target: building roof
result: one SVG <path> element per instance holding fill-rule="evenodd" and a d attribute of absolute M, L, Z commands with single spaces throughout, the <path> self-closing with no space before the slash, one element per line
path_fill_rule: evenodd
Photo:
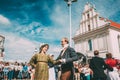
<path fill-rule="evenodd" d="M 110 22 L 110 26 L 115 27 L 120 29 L 120 24 L 112 21 L 113 20 L 109 20 Z"/>
<path fill-rule="evenodd" d="M 115 27 L 120 29 L 120 24 L 115 22 L 111 20 L 106 19 L 102 17 L 98 17 L 101 19 L 99 20 L 103 20 L 109 22 L 110 22 L 110 26 Z"/>

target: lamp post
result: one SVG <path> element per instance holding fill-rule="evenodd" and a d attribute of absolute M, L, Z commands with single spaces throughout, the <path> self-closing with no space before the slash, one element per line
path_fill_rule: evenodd
<path fill-rule="evenodd" d="M 67 2 L 68 8 L 69 6 L 69 17 L 70 21 L 69 19 L 70 25 L 69 23 L 70 27 L 70 32 L 69 30 L 70 34 L 69 37 L 70 43 L 70 47 L 72 45 L 72 41 L 71 38 L 72 40 L 71 34 L 72 36 L 71 28 L 72 24 L 71 21 L 72 23 L 71 18 L 71 6 L 72 2 L 76 2 L 78 0 L 65 0 L 63 1 Z"/>

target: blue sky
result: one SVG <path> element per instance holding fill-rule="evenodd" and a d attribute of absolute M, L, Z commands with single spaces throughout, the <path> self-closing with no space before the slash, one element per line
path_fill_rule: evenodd
<path fill-rule="evenodd" d="M 49 54 L 54 54 L 56 58 L 60 52 L 61 47 L 60 42 L 61 38 L 64 37 L 68 37 L 69 39 L 69 10 L 67 4 L 64 0 L 0 0 L 0 35 L 6 36 L 5 37 L 5 46 L 4 44 L 5 50 L 5 59 L 8 60 L 18 60 L 29 61 L 29 60 L 33 54 L 35 48 L 39 49 L 40 45 L 44 43 L 48 43 L 50 45 L 50 49 L 48 51 Z M 79 0 L 76 2 L 72 3 L 72 14 L 72 37 L 74 36 L 77 29 L 79 29 L 79 25 L 81 17 L 81 14 L 84 8 L 84 6 L 88 1 L 93 5 L 94 5 L 96 9 L 100 16 L 107 18 L 116 22 L 120 23 L 120 9 L 119 4 L 120 6 L 120 0 Z M 72 45 L 74 48 L 74 43 L 72 41 L 73 45 Z"/>

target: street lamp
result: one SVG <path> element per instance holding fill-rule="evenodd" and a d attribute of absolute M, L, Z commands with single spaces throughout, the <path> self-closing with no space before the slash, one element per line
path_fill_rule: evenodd
<path fill-rule="evenodd" d="M 72 40 L 71 36 L 72 32 L 71 34 L 71 24 L 72 26 L 71 19 L 71 6 L 72 2 L 76 2 L 78 0 L 65 0 L 63 1 L 67 2 L 68 8 L 69 6 L 69 13 L 70 25 L 70 37 L 69 35 L 70 40 L 70 47 L 72 43 L 71 42 L 72 41 L 71 38 Z"/>

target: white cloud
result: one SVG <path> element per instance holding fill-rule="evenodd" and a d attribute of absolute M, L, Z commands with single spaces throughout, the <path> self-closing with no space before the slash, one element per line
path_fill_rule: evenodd
<path fill-rule="evenodd" d="M 55 6 L 53 10 L 52 9 L 52 14 L 50 16 L 51 20 L 55 23 L 52 24 L 55 24 L 51 26 L 54 28 L 50 28 L 49 31 L 50 32 L 52 36 L 47 36 L 50 38 L 56 39 L 55 38 L 56 36 L 58 40 L 59 39 L 63 37 L 67 37 L 69 34 L 69 15 L 67 10 L 65 10 L 65 8 L 60 5 L 53 5 Z"/>
<path fill-rule="evenodd" d="M 2 15 L 0 15 L 0 24 L 5 25 L 10 25 L 11 24 L 8 18 L 7 18 Z"/>
<path fill-rule="evenodd" d="M 37 28 L 36 30 L 37 34 L 38 32 L 39 34 L 42 29 L 41 28 Z"/>
<path fill-rule="evenodd" d="M 28 61 L 31 57 L 33 54 L 34 50 L 37 46 L 37 41 L 36 43 L 24 38 L 14 35 L 15 34 L 6 33 L 5 36 L 5 59 L 8 60 L 19 60 Z"/>
<path fill-rule="evenodd" d="M 61 46 L 60 48 L 61 45 L 57 46 L 53 45 L 50 45 L 50 49 L 48 50 L 48 54 L 53 54 L 56 59 L 60 53 L 61 49 Z"/>
<path fill-rule="evenodd" d="M 39 49 L 39 47 L 45 43 L 35 42 L 34 42 L 25 38 L 23 38 L 19 36 L 18 36 L 15 34 L 4 32 L 3 31 L 1 35 L 5 36 L 5 41 L 4 45 L 5 51 L 5 58 L 4 56 L 5 60 L 10 61 L 29 61 L 30 59 L 34 54 L 34 51 L 36 47 L 38 51 Z M 53 54 L 55 55 L 55 59 L 60 53 L 61 47 L 60 46 L 56 46 L 53 44 L 51 44 L 50 47 L 49 51 L 48 52 L 48 53 Z"/>
<path fill-rule="evenodd" d="M 94 2 L 93 1 L 93 6 L 94 4 L 97 11 L 100 15 L 101 16 L 107 18 L 108 18 L 113 15 L 118 11 L 119 11 L 120 7 L 119 8 L 120 1 L 118 0 L 113 1 L 115 0 L 105 1 L 102 3 L 101 2 L 103 1 L 99 0 Z M 111 5 L 112 5 L 112 6 L 111 7 Z M 117 7 L 117 8 L 116 9 L 116 7 Z"/>
<path fill-rule="evenodd" d="M 35 34 L 34 30 L 32 30 L 31 33 L 33 36 Z"/>
<path fill-rule="evenodd" d="M 53 13 L 52 15 L 51 13 L 51 18 L 53 21 L 54 22 L 62 27 L 64 26 L 68 26 L 69 24 L 69 15 L 67 14 L 67 10 L 65 13 L 63 9 L 65 8 L 63 8 L 58 5 L 57 4 L 55 8 L 54 6 Z"/>
<path fill-rule="evenodd" d="M 51 29 L 53 30 L 51 31 L 57 35 L 53 35 L 55 36 L 53 37 L 58 36 L 60 37 L 58 38 L 65 37 L 69 36 L 70 32 L 69 33 L 70 29 L 70 23 L 69 19 L 70 21 L 69 13 L 69 9 L 67 5 L 68 4 L 63 3 L 67 6 L 66 7 L 61 5 L 55 5 L 54 9 L 53 10 L 53 14 L 51 14 L 51 19 L 53 20 L 55 28 Z M 71 6 L 72 9 L 71 16 L 72 21 L 71 19 L 72 23 L 71 21 L 72 27 L 71 25 L 72 30 L 72 34 L 73 36 L 75 32 L 79 27 L 80 17 L 77 17 L 81 15 L 80 12 L 80 7 L 82 6 L 77 6 L 73 5 L 74 6 Z M 74 4 L 76 4 L 75 2 Z"/>

